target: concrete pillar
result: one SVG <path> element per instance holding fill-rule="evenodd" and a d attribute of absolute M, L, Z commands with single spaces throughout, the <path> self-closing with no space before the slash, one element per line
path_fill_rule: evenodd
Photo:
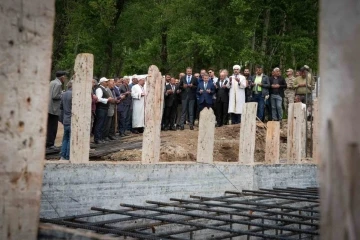
<path fill-rule="evenodd" d="M 312 140 L 313 154 L 312 158 L 313 158 L 314 163 L 318 164 L 319 162 L 319 153 L 320 155 L 319 148 L 319 138 L 320 124 L 319 105 L 319 99 L 315 99 L 313 102 L 312 114 L 313 118 L 313 131 Z"/>
<path fill-rule="evenodd" d="M 280 156 L 280 122 L 276 121 L 268 121 L 267 124 L 266 144 L 265 157 L 265 162 L 268 164 L 279 164 Z"/>
<path fill-rule="evenodd" d="M 288 163 L 294 164 L 297 163 L 301 163 L 301 159 L 305 157 L 305 134 L 306 130 L 305 111 L 302 107 L 302 103 L 289 103 L 288 119 L 288 123 L 287 144 L 287 157 Z"/>
<path fill-rule="evenodd" d="M 243 107 L 241 119 L 240 137 L 239 146 L 239 162 L 242 164 L 254 164 L 255 139 L 256 133 L 256 119 L 257 107 L 257 103 L 245 103 Z"/>
<path fill-rule="evenodd" d="M 321 225 L 321 239 L 327 240 L 360 239 L 360 148 L 360 130 L 359 125 L 360 113 L 359 109 L 360 99 L 360 83 L 359 79 L 360 73 L 359 61 L 360 51 L 360 29 L 359 25 L 360 19 L 360 1 L 352 0 L 344 0 L 340 1 L 334 0 L 322 1 L 321 4 L 319 33 L 320 39 L 319 43 L 320 49 L 320 74 L 322 83 L 320 105 L 320 161 L 322 165 L 320 169 Z"/>
<path fill-rule="evenodd" d="M 200 112 L 199 131 L 198 137 L 197 154 L 197 162 L 206 163 L 212 164 L 213 162 L 214 136 L 215 132 L 215 116 L 212 109 L 211 108 L 209 109 L 205 108 Z"/>
<path fill-rule="evenodd" d="M 41 0 L 24 1 L 20 0 L 1 0 L 0 5 L 1 12 L 0 17 L 0 53 L 0 142 L 0 239 L 31 239 L 37 239 L 38 222 L 42 182 L 42 178 L 45 150 L 45 141 L 48 109 L 49 87 L 51 64 L 54 16 L 55 12 L 54 0 L 45 1 Z"/>
<path fill-rule="evenodd" d="M 163 108 L 165 79 L 161 75 L 158 68 L 154 65 L 149 67 L 147 80 L 146 81 L 145 111 L 145 129 L 143 135 L 142 160 L 142 164 L 151 164 L 158 163 L 160 158 L 160 145 L 161 141 L 160 137 L 161 125 L 162 114 Z"/>
<path fill-rule="evenodd" d="M 82 53 L 84 54 L 78 54 L 75 61 L 74 72 L 75 72 L 73 85 L 72 96 L 72 106 L 71 129 L 70 159 L 71 163 L 89 163 L 90 136 L 91 114 L 91 93 L 93 74 L 93 66 L 94 58 L 92 54 Z"/>

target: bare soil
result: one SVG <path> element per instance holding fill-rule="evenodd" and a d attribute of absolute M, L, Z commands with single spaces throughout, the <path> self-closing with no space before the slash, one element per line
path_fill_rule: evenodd
<path fill-rule="evenodd" d="M 193 131 L 186 127 L 184 131 L 161 131 L 161 137 L 162 143 L 160 153 L 160 162 L 186 161 L 196 161 L 198 134 L 198 128 L 196 127 Z M 215 161 L 230 162 L 234 162 L 238 161 L 239 147 L 240 125 L 228 125 L 215 129 L 214 159 Z M 256 133 L 255 162 L 263 162 L 265 155 L 265 147 L 266 129 L 263 123 L 258 123 Z M 111 154 L 102 158 L 102 160 L 125 161 L 141 161 L 141 150 L 124 150 L 119 152 Z M 140 138 L 143 136 L 137 136 Z"/>
<path fill-rule="evenodd" d="M 161 131 L 161 140 L 160 161 L 163 162 L 186 161 L 196 161 L 198 134 L 198 129 L 196 125 L 194 130 L 190 130 L 189 126 L 185 126 L 185 131 Z M 238 161 L 239 148 L 240 124 L 235 125 L 227 125 L 215 129 L 214 157 L 214 161 L 227 162 L 234 162 Z M 257 122 L 255 149 L 255 162 L 264 162 L 265 156 L 266 126 L 261 122 Z M 141 149 L 136 149 L 132 150 L 124 150 L 101 157 L 100 161 L 141 161 Z M 287 123 L 285 119 L 282 124 L 280 136 L 280 159 L 286 159 L 287 149 Z M 56 140 L 56 144 L 57 146 L 61 145 L 63 130 L 62 126 L 59 122 L 58 134 Z M 142 139 L 142 134 L 137 135 L 132 135 L 131 139 L 133 141 Z"/>

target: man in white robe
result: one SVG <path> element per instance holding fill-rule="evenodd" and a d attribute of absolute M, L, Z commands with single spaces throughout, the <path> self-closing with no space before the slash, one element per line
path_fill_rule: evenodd
<path fill-rule="evenodd" d="M 133 133 L 138 134 L 140 130 L 140 132 L 142 132 L 145 125 L 144 121 L 145 117 L 145 88 L 144 90 L 145 79 L 143 78 L 139 80 L 138 84 L 133 86 L 131 89 L 131 94 L 133 101 L 132 123 L 132 128 L 134 129 Z"/>
<path fill-rule="evenodd" d="M 243 106 L 245 103 L 245 98 L 246 78 L 242 75 L 240 73 L 240 68 L 242 68 L 238 65 L 234 65 L 233 68 L 233 74 L 229 79 L 229 83 L 230 83 L 228 87 L 230 88 L 229 95 L 229 106 L 228 111 L 231 115 L 231 120 L 232 124 L 237 124 L 241 122 L 241 117 Z"/>

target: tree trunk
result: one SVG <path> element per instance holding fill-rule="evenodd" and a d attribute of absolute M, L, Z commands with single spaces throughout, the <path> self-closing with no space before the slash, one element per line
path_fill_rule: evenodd
<path fill-rule="evenodd" d="M 267 8 L 265 11 L 264 21 L 264 25 L 262 41 L 261 48 L 261 54 L 263 58 L 264 59 L 265 59 L 268 36 L 268 32 L 270 19 L 270 8 Z M 264 2 L 266 5 L 266 0 Z"/>
<path fill-rule="evenodd" d="M 125 0 L 117 0 L 116 3 L 116 8 L 117 10 L 114 17 L 112 26 L 110 26 L 108 33 L 108 39 L 106 45 L 106 50 L 105 58 L 103 64 L 102 72 L 102 76 L 108 76 L 109 72 L 110 68 L 111 70 L 113 55 L 113 43 L 114 39 L 112 35 L 113 31 L 114 32 L 121 14 L 123 10 L 124 6 Z"/>
<path fill-rule="evenodd" d="M 161 30 L 161 66 L 161 72 L 165 74 L 168 73 L 169 69 L 168 64 L 168 59 L 167 42 L 167 26 L 163 26 Z"/>
<path fill-rule="evenodd" d="M 284 64 L 286 61 L 286 56 L 285 52 L 286 53 L 283 42 L 282 41 L 282 46 L 281 53 L 282 53 L 280 57 L 280 69 L 283 69 L 284 65 Z M 282 34 L 282 39 L 284 39 L 286 31 L 286 26 L 287 14 L 285 13 L 282 24 L 283 25 Z"/>

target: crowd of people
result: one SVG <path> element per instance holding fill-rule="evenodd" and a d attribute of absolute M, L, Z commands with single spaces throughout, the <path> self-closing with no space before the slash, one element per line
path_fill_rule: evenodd
<path fill-rule="evenodd" d="M 224 125 L 240 123 L 243 106 L 246 102 L 258 102 L 257 118 L 262 121 L 268 120 L 281 121 L 283 117 L 283 110 L 287 110 L 289 103 L 298 102 L 303 102 L 311 103 L 314 79 L 308 66 L 303 67 L 294 73 L 293 69 L 286 69 L 286 78 L 283 78 L 280 68 L 275 68 L 270 76 L 264 75 L 262 66 L 256 66 L 254 75 L 250 75 L 250 69 L 246 68 L 242 71 L 240 65 L 234 65 L 232 75 L 225 69 L 221 69 L 217 78 L 214 69 L 203 69 L 198 73 L 193 73 L 192 68 L 188 67 L 185 73 L 180 73 L 178 78 L 165 74 L 164 99 L 164 106 L 161 127 L 162 131 L 173 130 L 184 130 L 187 122 L 190 130 L 194 130 L 195 119 L 199 119 L 200 111 L 205 108 L 212 108 L 216 116 L 216 128 Z M 143 132 L 145 125 L 145 102 L 146 94 L 145 77 L 139 77 L 135 75 L 110 79 L 103 77 L 98 80 L 93 78 L 91 97 L 91 132 L 94 137 L 94 144 L 100 144 L 133 134 L 138 134 Z M 71 79 L 67 84 L 67 90 L 63 91 L 63 85 L 67 79 L 67 73 L 63 71 L 57 71 L 55 80 L 50 82 L 50 93 L 46 148 L 57 148 L 54 146 L 59 120 L 64 126 L 64 132 L 61 153 L 61 160 L 69 160 L 71 127 L 72 87 L 73 82 Z"/>

